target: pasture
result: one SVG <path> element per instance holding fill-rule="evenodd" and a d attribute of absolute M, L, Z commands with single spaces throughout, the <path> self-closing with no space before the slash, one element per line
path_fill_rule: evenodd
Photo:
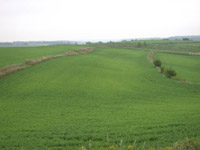
<path fill-rule="evenodd" d="M 199 76 L 200 56 L 190 56 L 170 54 L 165 52 L 176 52 L 183 53 L 200 51 L 199 47 L 200 43 L 179 42 L 171 47 L 169 41 L 156 42 L 160 44 L 155 45 L 155 41 L 147 41 L 147 45 L 141 47 L 137 47 L 137 42 L 128 42 L 101 44 L 93 44 L 81 46 L 58 46 L 25 48 L 0 48 L 0 66 L 23 62 L 27 59 L 31 59 L 43 56 L 58 54 L 70 50 L 74 50 L 83 47 L 94 47 L 94 51 L 88 54 L 63 57 L 46 61 L 26 69 L 7 76 L 0 79 L 0 149 L 8 150 L 13 149 L 20 150 L 18 149 L 31 150 L 35 149 L 48 150 L 57 150 L 61 149 L 74 150 L 78 150 L 82 146 L 88 147 L 90 141 L 93 150 L 101 148 L 108 149 L 110 145 L 119 145 L 120 141 L 123 140 L 123 145 L 127 146 L 133 144 L 134 140 L 137 140 L 136 146 L 141 147 L 145 141 L 147 147 L 157 146 L 164 147 L 172 144 L 187 137 L 192 138 L 200 138 L 200 86 L 197 84 L 189 84 L 175 80 L 169 79 L 162 75 L 147 58 L 152 49 L 158 50 L 154 57 L 161 59 L 164 65 L 172 66 L 177 72 L 179 77 L 196 83 L 200 83 Z"/>
<path fill-rule="evenodd" d="M 190 55 L 184 55 L 169 53 L 163 53 L 160 52 L 156 53 L 155 58 L 162 60 L 163 65 L 167 67 L 172 67 L 178 72 L 177 76 L 181 79 L 186 79 L 193 82 L 194 83 L 199 83 L 200 85 L 200 66 L 199 64 L 200 60 L 200 56 Z"/>
<path fill-rule="evenodd" d="M 62 45 L 60 46 L 49 46 L 31 47 L 0 47 L 0 67 L 3 67 L 8 65 L 24 63 L 23 62 L 26 60 L 39 58 L 43 56 L 47 56 L 52 55 L 61 54 L 67 51 L 79 49 L 80 48 L 85 46 L 80 46 L 74 45 L 66 46 Z"/>

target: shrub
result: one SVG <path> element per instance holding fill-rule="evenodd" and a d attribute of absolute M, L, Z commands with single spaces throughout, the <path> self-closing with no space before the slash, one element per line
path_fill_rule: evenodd
<path fill-rule="evenodd" d="M 142 47 L 142 46 L 141 42 L 138 42 L 136 47 L 138 48 Z"/>
<path fill-rule="evenodd" d="M 191 40 L 188 38 L 184 38 L 181 40 Z"/>
<path fill-rule="evenodd" d="M 154 60 L 153 62 L 155 66 L 156 67 L 160 67 L 162 63 L 159 59 Z"/>
<path fill-rule="evenodd" d="M 160 68 L 160 72 L 163 73 L 164 73 L 165 69 L 165 67 L 161 66 Z"/>
<path fill-rule="evenodd" d="M 174 70 L 171 68 L 166 68 L 168 69 L 164 69 L 164 73 L 168 78 L 172 78 L 172 77 L 176 76 L 176 74 L 175 70 Z"/>

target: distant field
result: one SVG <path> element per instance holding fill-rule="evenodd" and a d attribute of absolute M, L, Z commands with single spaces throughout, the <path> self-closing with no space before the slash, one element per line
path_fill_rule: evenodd
<path fill-rule="evenodd" d="M 160 59 L 163 63 L 163 65 L 167 67 L 171 67 L 176 70 L 177 74 L 178 77 L 182 79 L 187 79 L 185 80 L 191 81 L 195 83 L 200 83 L 200 56 L 182 55 L 173 54 L 161 53 L 156 53 L 155 58 L 156 58 Z"/>
<path fill-rule="evenodd" d="M 165 40 L 153 40 L 143 41 L 138 40 L 134 41 L 130 41 L 116 42 L 118 43 L 112 42 L 104 44 L 100 43 L 95 44 L 93 45 L 98 46 L 102 47 L 102 46 L 118 48 L 127 48 L 131 49 L 134 48 L 141 49 L 141 48 L 145 49 L 145 48 L 157 50 L 167 51 L 179 53 L 199 52 L 200 52 L 200 42 L 196 41 L 179 41 L 177 40 L 173 41 Z"/>
<path fill-rule="evenodd" d="M 34 59 L 39 58 L 43 56 L 54 55 L 66 52 L 66 51 L 78 49 L 80 48 L 80 46 L 40 46 L 42 47 L 0 47 L 0 67 L 2 67 L 8 65 L 23 63 L 25 60 L 30 59 Z"/>
<path fill-rule="evenodd" d="M 126 147 L 136 140 L 139 147 L 146 141 L 146 147 L 157 146 L 164 147 L 173 143 L 186 137 L 193 138 L 200 138 L 200 86 L 189 84 L 166 78 L 148 61 L 147 55 L 152 51 L 148 50 L 148 45 L 140 48 L 123 48 L 117 43 L 116 45 L 104 44 L 91 44 L 90 47 L 95 47 L 94 51 L 88 54 L 63 57 L 46 61 L 29 68 L 0 79 L 0 149 L 8 150 L 14 149 L 34 150 L 32 149 L 48 150 L 58 149 L 77 150 L 82 146 L 87 146 L 90 140 L 94 150 L 100 147 L 108 148 L 107 134 L 109 138 L 109 145 L 119 145 L 121 138 Z M 165 65 L 170 65 L 177 70 L 179 76 L 195 82 L 199 82 L 200 73 L 198 69 L 200 64 L 199 56 L 191 56 L 177 55 L 158 52 L 155 56 L 160 58 Z M 0 60 L 5 65 L 23 62 L 27 57 L 31 58 L 65 52 L 69 47 L 55 47 L 49 47 L 49 50 L 43 47 L 39 47 L 36 54 L 26 53 L 26 48 L 20 52 L 21 57 L 18 61 L 18 48 L 12 48 L 13 54 L 13 60 Z M 10 55 L 9 49 L 5 54 Z M 73 50 L 78 47 L 72 47 Z M 28 48 L 27 51 L 32 50 Z"/>

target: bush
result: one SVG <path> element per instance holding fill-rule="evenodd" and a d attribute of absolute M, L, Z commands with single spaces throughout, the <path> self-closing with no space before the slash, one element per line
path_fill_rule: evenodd
<path fill-rule="evenodd" d="M 161 66 L 160 68 L 160 72 L 163 73 L 164 73 L 165 69 L 165 67 Z"/>
<path fill-rule="evenodd" d="M 176 74 L 175 70 L 174 70 L 171 68 L 166 68 L 168 69 L 164 69 L 164 73 L 168 78 L 172 78 L 172 77 L 176 76 Z"/>
<path fill-rule="evenodd" d="M 153 62 L 155 66 L 156 67 L 160 67 L 162 63 L 159 59 L 154 60 Z"/>
<path fill-rule="evenodd" d="M 142 44 L 139 42 L 138 42 L 136 47 L 138 48 L 142 47 Z"/>
<path fill-rule="evenodd" d="M 191 40 L 188 38 L 184 38 L 181 40 Z"/>

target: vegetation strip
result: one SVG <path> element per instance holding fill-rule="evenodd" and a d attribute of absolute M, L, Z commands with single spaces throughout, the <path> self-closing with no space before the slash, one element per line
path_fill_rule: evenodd
<path fill-rule="evenodd" d="M 147 55 L 147 59 L 151 62 L 153 63 L 153 57 L 155 52 L 153 51 Z"/>
<path fill-rule="evenodd" d="M 200 140 L 198 139 L 193 139 L 185 138 L 184 140 L 178 141 L 176 142 L 172 145 L 164 147 L 159 146 L 154 146 L 148 147 L 146 146 L 146 142 L 143 143 L 143 145 L 138 147 L 136 139 L 132 145 L 128 145 L 128 146 L 123 144 L 123 140 L 120 141 L 119 145 L 117 144 L 113 145 L 109 145 L 109 142 L 108 145 L 109 148 L 105 147 L 99 148 L 96 149 L 99 150 L 131 150 L 200 150 Z M 88 146 L 84 146 L 80 147 L 80 150 L 93 150 L 92 145 L 90 140 Z"/>
<path fill-rule="evenodd" d="M 190 55 L 200 55 L 200 52 L 198 52 L 194 53 L 196 52 L 192 53 L 192 52 L 188 54 Z"/>
<path fill-rule="evenodd" d="M 176 55 L 180 55 L 193 56 L 199 56 L 200 54 L 200 52 L 196 52 L 184 53 L 170 52 L 161 52 L 164 53 Z"/>
<path fill-rule="evenodd" d="M 193 82 L 182 79 L 175 77 L 176 76 L 176 72 L 171 68 L 169 68 L 169 69 L 162 66 L 161 67 L 162 62 L 159 60 L 154 60 L 153 55 L 154 57 L 155 51 L 153 51 L 147 55 L 148 60 L 153 63 L 154 63 L 155 67 L 159 69 L 161 73 L 165 75 L 166 77 L 182 82 L 190 84 L 194 84 Z M 200 84 L 195 84 L 198 85 Z"/>
<path fill-rule="evenodd" d="M 81 48 L 81 49 L 73 51 L 68 51 L 62 54 L 58 54 L 54 56 L 44 56 L 41 58 L 37 59 L 27 60 L 22 64 L 15 64 L 3 67 L 4 68 L 0 68 L 0 78 L 1 78 L 8 75 L 13 73 L 27 68 L 34 65 L 51 59 L 67 56 L 77 55 L 81 54 L 85 54 L 90 52 L 93 51 L 93 48 Z"/>

